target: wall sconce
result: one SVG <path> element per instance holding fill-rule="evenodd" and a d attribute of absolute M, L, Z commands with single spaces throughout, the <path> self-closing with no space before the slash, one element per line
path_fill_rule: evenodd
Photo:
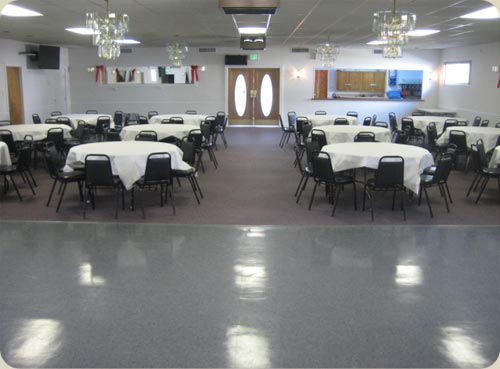
<path fill-rule="evenodd" d="M 304 69 L 296 69 L 294 73 L 294 78 L 297 79 L 303 79 L 305 77 L 305 73 Z"/>

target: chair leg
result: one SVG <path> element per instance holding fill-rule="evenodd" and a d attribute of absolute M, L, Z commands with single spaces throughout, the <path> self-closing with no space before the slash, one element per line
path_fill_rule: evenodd
<path fill-rule="evenodd" d="M 470 194 L 475 185 L 477 185 L 476 182 L 479 181 L 480 177 L 481 177 L 481 173 L 479 171 L 475 176 L 467 192 L 466 197 L 469 197 Z"/>
<path fill-rule="evenodd" d="M 477 204 L 489 180 L 489 177 L 485 176 L 484 179 L 485 179 L 482 185 L 479 193 L 477 198 L 475 202 Z"/>
<path fill-rule="evenodd" d="M 353 189 L 354 205 L 354 210 L 358 211 L 357 210 L 357 192 L 356 183 L 357 182 L 353 181 Z"/>
<path fill-rule="evenodd" d="M 403 212 L 403 218 L 405 222 L 406 220 L 406 210 L 404 198 L 405 196 L 405 191 L 403 190 L 401 190 L 401 209 Z"/>
<path fill-rule="evenodd" d="M 333 208 L 331 216 L 333 217 L 335 213 L 336 208 L 338 203 L 339 197 L 341 190 L 336 186 L 334 186 L 333 191 L 335 195 L 335 199 L 334 201 Z"/>
<path fill-rule="evenodd" d="M 204 198 L 201 188 L 199 185 L 199 182 L 198 182 L 196 177 L 193 174 L 192 178 L 200 194 L 200 197 L 203 198 Z"/>
<path fill-rule="evenodd" d="M 23 201 L 22 197 L 14 180 L 11 174 L 9 174 L 10 181 L 11 181 L 14 188 L 17 194 L 20 201 Z"/>
<path fill-rule="evenodd" d="M 318 184 L 318 182 L 315 182 L 315 183 L 312 194 L 310 200 L 308 210 L 311 210 L 312 205 L 315 194 Z"/>
<path fill-rule="evenodd" d="M 198 204 L 200 204 L 200 201 L 198 196 L 197 193 L 196 185 L 195 184 L 192 177 L 190 176 L 189 175 L 188 179 L 190 183 L 194 194 Z"/>
<path fill-rule="evenodd" d="M 447 182 L 445 182 L 444 185 L 445 193 L 445 198 L 446 196 L 446 192 L 448 195 L 450 205 L 452 203 L 453 203 L 451 195 L 449 188 L 447 184 Z"/>
<path fill-rule="evenodd" d="M 48 200 L 46 204 L 47 208 L 49 206 L 51 199 L 53 195 L 54 190 L 57 183 L 57 179 L 55 179 L 51 188 L 51 189 Z"/>
<path fill-rule="evenodd" d="M 175 216 L 176 215 L 175 202 L 174 204 L 173 193 L 172 195 L 173 191 L 172 192 L 173 187 L 171 185 L 167 185 L 166 188 L 166 192 L 169 193 L 173 211 L 173 215 Z"/>
<path fill-rule="evenodd" d="M 448 213 L 450 213 L 450 209 L 448 203 L 448 199 L 446 191 L 446 187 L 445 189 L 444 184 L 438 184 L 439 187 L 442 188 L 442 192 L 443 191 L 445 195 L 444 196 L 445 205 Z"/>
<path fill-rule="evenodd" d="M 309 175 L 307 174 L 305 178 L 305 182 L 304 180 L 302 187 L 297 196 L 296 203 L 298 203 L 300 199 L 302 194 L 305 189 L 309 179 Z"/>
<path fill-rule="evenodd" d="M 306 175 L 306 173 L 305 171 L 302 175 L 296 190 L 294 196 L 295 197 L 297 197 L 299 191 L 301 187 L 303 181 Z"/>
<path fill-rule="evenodd" d="M 428 193 L 425 186 L 424 188 L 423 186 L 423 190 L 425 195 L 429 210 L 431 218 L 433 218 L 433 214 L 430 202 L 428 195 Z"/>
<path fill-rule="evenodd" d="M 56 214 L 59 211 L 64 195 L 66 189 L 67 183 L 68 182 L 64 182 L 64 184 L 61 194 L 60 193 L 58 204 L 56 210 Z"/>
<path fill-rule="evenodd" d="M 285 140 L 286 134 L 286 132 L 283 132 L 283 133 L 280 140 L 279 145 L 279 147 L 283 148 Z"/>

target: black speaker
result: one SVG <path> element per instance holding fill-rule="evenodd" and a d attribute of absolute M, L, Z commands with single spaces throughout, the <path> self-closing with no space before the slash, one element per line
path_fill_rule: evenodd
<path fill-rule="evenodd" d="M 225 55 L 225 65 L 247 65 L 247 59 L 248 59 L 247 55 Z"/>

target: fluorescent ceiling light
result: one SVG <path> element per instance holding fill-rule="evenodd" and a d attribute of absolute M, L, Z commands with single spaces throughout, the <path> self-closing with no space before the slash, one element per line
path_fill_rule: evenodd
<path fill-rule="evenodd" d="M 67 28 L 64 30 L 82 35 L 93 35 L 94 33 L 94 31 L 93 30 L 89 28 L 79 27 L 75 27 L 71 28 Z"/>
<path fill-rule="evenodd" d="M 461 16 L 460 18 L 475 19 L 495 19 L 500 18 L 500 15 L 498 9 L 494 6 L 490 6 L 492 7 L 484 8 L 484 9 L 469 13 Z"/>
<path fill-rule="evenodd" d="M 265 34 L 267 29 L 265 28 L 267 27 L 238 27 L 239 33 L 243 35 L 244 34 L 250 34 L 254 35 L 259 34 Z"/>
<path fill-rule="evenodd" d="M 387 43 L 386 41 L 376 40 L 374 40 L 369 42 L 368 41 L 367 45 L 376 45 L 376 46 L 388 44 Z"/>
<path fill-rule="evenodd" d="M 41 16 L 44 15 L 35 11 L 18 6 L 10 4 L 6 4 L 1 13 L 1 15 L 13 17 L 26 17 Z"/>
<path fill-rule="evenodd" d="M 121 40 L 117 40 L 117 43 L 122 44 L 126 44 L 130 45 L 135 44 L 140 44 L 141 42 L 137 40 L 131 39 L 123 39 Z"/>
<path fill-rule="evenodd" d="M 410 36 L 419 37 L 426 36 L 438 33 L 440 32 L 439 30 L 429 29 L 415 29 L 415 30 L 408 32 L 407 35 Z"/>

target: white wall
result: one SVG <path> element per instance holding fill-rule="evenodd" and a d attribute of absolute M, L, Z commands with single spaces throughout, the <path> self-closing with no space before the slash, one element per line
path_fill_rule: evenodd
<path fill-rule="evenodd" d="M 500 121 L 500 88 L 496 88 L 500 77 L 500 72 L 492 72 L 492 66 L 496 66 L 500 65 L 500 43 L 494 44 L 487 44 L 458 48 L 451 48 L 443 51 L 441 61 L 442 63 L 456 61 L 471 61 L 471 78 L 470 85 L 464 86 L 449 86 L 441 85 L 439 91 L 439 96 L 440 106 L 458 111 L 458 115 L 470 119 L 477 115 L 481 116 L 484 119 L 489 119 L 491 125 Z"/>
<path fill-rule="evenodd" d="M 26 68 L 27 60 L 27 56 L 17 54 L 25 50 L 25 43 L 16 41 L 0 39 L 0 48 L 2 51 L 0 54 L 0 87 L 0 119 L 9 119 L 8 86 L 7 88 L 6 70 L 6 66 L 21 67 L 22 90 L 24 103 L 24 119 L 27 124 L 32 122 L 31 113 L 38 113 L 43 119 L 50 115 L 50 112 L 56 110 L 67 111 L 67 104 L 70 99 L 69 88 L 66 82 L 67 79 L 68 53 L 67 49 L 61 47 L 60 62 L 60 70 L 39 70 Z"/>
<path fill-rule="evenodd" d="M 227 110 L 227 69 L 224 65 L 224 54 L 249 54 L 238 49 L 229 49 L 217 48 L 217 53 L 199 53 L 196 48 L 191 48 L 184 64 L 206 65 L 206 72 L 200 72 L 200 80 L 197 85 L 99 85 L 95 83 L 95 72 L 89 72 L 87 68 L 102 64 L 108 67 L 152 66 L 169 64 L 164 48 L 144 48 L 136 47 L 131 54 L 123 54 L 115 62 L 98 60 L 95 49 L 71 49 L 69 53 L 70 61 L 71 109 L 73 113 L 83 112 L 88 109 L 96 109 L 103 112 L 112 112 L 116 110 L 133 111 L 143 114 L 150 110 L 162 112 L 180 113 L 188 109 L 195 109 L 200 112 L 212 114 L 219 110 Z M 360 117 L 377 114 L 381 120 L 387 120 L 387 112 L 394 111 L 399 116 L 409 113 L 419 105 L 438 106 L 437 83 L 429 79 L 430 74 L 439 68 L 440 51 L 407 51 L 404 58 L 397 60 L 388 60 L 373 54 L 371 49 L 342 49 L 335 66 L 339 68 L 401 69 L 415 69 L 424 70 L 423 98 L 426 102 L 412 102 L 342 101 L 338 100 L 326 101 L 312 101 L 314 89 L 314 68 L 320 64 L 309 55 L 292 53 L 288 47 L 257 52 L 259 60 L 249 62 L 248 67 L 276 67 L 281 69 L 281 87 L 282 91 L 280 109 L 282 114 L 292 110 L 300 114 L 312 113 L 316 110 L 325 110 L 329 112 L 343 114 L 349 110 L 359 111 Z M 303 69 L 304 78 L 299 79 L 295 78 L 296 69 Z"/>

